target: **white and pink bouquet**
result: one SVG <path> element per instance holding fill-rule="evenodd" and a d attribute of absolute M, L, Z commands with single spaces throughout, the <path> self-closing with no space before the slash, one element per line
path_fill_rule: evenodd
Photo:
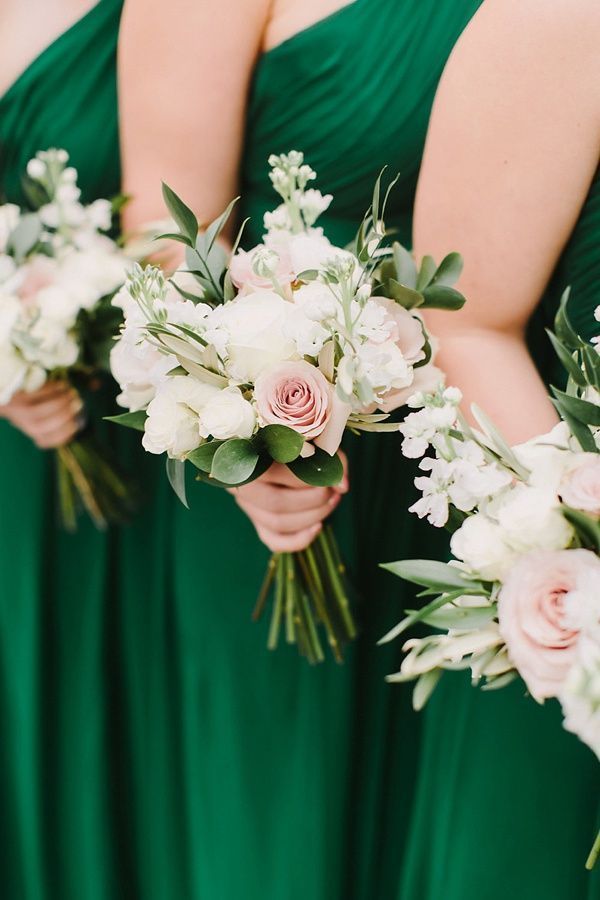
<path fill-rule="evenodd" d="M 414 622 L 424 622 L 438 630 L 432 635 L 407 641 L 400 672 L 388 678 L 392 682 L 416 680 L 414 703 L 417 709 L 424 705 L 444 670 L 470 669 L 473 682 L 487 689 L 499 688 L 520 676 L 537 702 L 556 697 L 562 705 L 565 728 L 574 732 L 600 757 L 600 362 L 597 338 L 589 344 L 576 334 L 567 315 L 568 291 L 560 306 L 551 340 L 570 377 L 565 391 L 552 388 L 553 401 L 563 420 L 548 434 L 511 448 L 479 408 L 471 410 L 478 427 L 470 427 L 459 411 L 460 391 L 443 387 L 410 400 L 419 411 L 408 414 L 402 426 L 404 455 L 413 458 L 424 456 L 419 466 L 424 473 L 414 482 L 423 495 L 410 510 L 436 526 L 450 529 L 452 561 L 411 560 L 387 565 L 388 570 L 423 587 L 424 607 L 411 613 L 382 640 L 388 641 L 404 633 Z"/>
<path fill-rule="evenodd" d="M 23 184 L 33 211 L 10 204 L 0 205 L 0 406 L 8 403 L 19 391 L 33 392 L 51 379 L 67 380 L 82 390 L 102 370 L 107 370 L 109 350 L 120 323 L 118 313 L 111 304 L 112 297 L 124 282 L 131 263 L 109 233 L 113 223 L 113 206 L 108 200 L 99 199 L 88 205 L 81 204 L 76 170 L 68 164 L 68 154 L 59 148 L 40 152 L 29 162 Z M 64 523 L 73 529 L 79 504 L 83 504 L 98 526 L 126 517 L 131 505 L 130 490 L 87 428 L 68 445 L 57 450 L 59 496 Z"/>
<path fill-rule="evenodd" d="M 184 464 L 191 463 L 199 479 L 225 487 L 240 486 L 260 476 L 275 462 L 287 465 L 300 480 L 314 486 L 333 486 L 344 477 L 338 450 L 345 430 L 398 432 L 399 424 L 388 421 L 390 412 L 405 403 L 413 392 L 438 382 L 439 372 L 431 364 L 432 348 L 417 307 L 431 305 L 459 308 L 464 298 L 449 285 L 460 273 L 460 259 L 453 253 L 438 268 L 429 257 L 418 272 L 411 257 L 399 244 L 385 247 L 386 231 L 382 220 L 387 197 L 380 203 L 380 180 L 376 186 L 372 205 L 351 248 L 335 247 L 315 223 L 333 199 L 308 186 L 317 177 L 298 152 L 270 157 L 270 181 L 283 202 L 264 217 L 265 234 L 262 243 L 247 251 L 238 249 L 239 235 L 230 254 L 218 239 L 234 206 L 201 232 L 194 213 L 165 185 L 165 200 L 179 231 L 172 237 L 186 245 L 186 268 L 168 281 L 157 268 L 137 269 L 115 301 L 125 312 L 125 327 L 112 353 L 112 370 L 122 389 L 118 402 L 130 411 L 113 419 L 143 431 L 143 446 L 151 453 L 167 455 L 168 478 L 184 503 Z M 271 562 L 256 610 L 261 612 L 274 584 L 275 601 L 268 647 L 275 648 L 283 623 L 288 637 L 312 663 L 324 659 L 317 624 L 322 623 L 335 658 L 341 659 L 342 646 L 356 634 L 342 564 L 331 530 L 326 529 L 304 553 L 276 555 Z"/>

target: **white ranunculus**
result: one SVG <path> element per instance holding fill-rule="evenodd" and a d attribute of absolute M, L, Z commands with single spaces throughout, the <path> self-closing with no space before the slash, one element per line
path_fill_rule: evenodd
<path fill-rule="evenodd" d="M 265 245 L 290 261 L 292 270 L 297 276 L 305 271 L 322 269 L 325 262 L 337 255 L 345 252 L 333 245 L 325 236 L 322 229 L 318 228 L 295 234 L 284 231 L 275 231 L 268 234 L 265 238 Z"/>
<path fill-rule="evenodd" d="M 226 440 L 232 438 L 249 438 L 253 435 L 256 424 L 256 416 L 252 404 L 244 398 L 238 387 L 230 387 L 216 393 L 203 408 L 200 414 L 200 434 L 206 438 L 210 436 L 218 440 Z"/>
<path fill-rule="evenodd" d="M 210 319 L 205 336 L 227 360 L 227 369 L 230 377 L 240 382 L 254 382 L 262 371 L 275 363 L 298 358 L 299 354 L 294 342 L 287 334 L 286 323 L 292 306 L 273 291 L 257 291 L 240 297 L 215 309 Z"/>
<path fill-rule="evenodd" d="M 182 459 L 202 443 L 200 432 L 200 412 L 219 389 L 186 376 L 175 376 L 168 379 L 160 385 L 154 398 L 148 406 L 148 412 L 142 444 L 148 452 L 156 454 L 167 453 L 170 458 Z"/>
<path fill-rule="evenodd" d="M 10 236 L 19 222 L 20 216 L 20 210 L 18 206 L 14 204 L 7 203 L 0 206 L 0 253 L 4 253 Z"/>
<path fill-rule="evenodd" d="M 463 562 L 469 571 L 485 580 L 502 580 L 510 568 L 516 557 L 515 552 L 505 543 L 502 528 L 482 513 L 478 513 L 466 519 L 459 529 L 451 537 L 451 550 L 455 557 Z"/>
<path fill-rule="evenodd" d="M 558 498 L 553 488 L 548 489 L 533 487 L 520 483 L 510 490 L 500 495 L 488 511 L 497 521 L 502 531 L 503 539 L 515 552 L 522 554 L 534 550 L 557 550 L 567 548 L 573 539 L 573 529 L 561 513 Z"/>

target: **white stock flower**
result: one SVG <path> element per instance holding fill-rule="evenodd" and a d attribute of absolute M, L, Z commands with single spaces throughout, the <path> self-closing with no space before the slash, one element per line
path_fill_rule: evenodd
<path fill-rule="evenodd" d="M 200 433 L 200 412 L 219 389 L 201 382 L 189 376 L 174 376 L 161 383 L 154 398 L 148 406 L 148 412 L 142 444 L 148 452 L 156 454 L 166 453 L 170 458 L 182 459 L 203 442 Z"/>
<path fill-rule="evenodd" d="M 458 412 L 453 402 L 448 402 L 441 406 L 426 406 L 417 412 L 409 413 L 399 427 L 399 431 L 403 434 L 402 453 L 408 458 L 417 458 L 425 454 L 429 446 L 438 435 L 443 435 L 456 424 Z M 417 396 L 410 399 L 409 405 L 420 405 L 421 398 Z"/>
<path fill-rule="evenodd" d="M 202 409 L 200 413 L 200 435 L 205 438 L 211 436 L 218 440 L 226 440 L 232 438 L 249 438 L 253 435 L 256 424 L 256 416 L 252 404 L 244 398 L 238 387 L 228 387 L 213 395 Z"/>

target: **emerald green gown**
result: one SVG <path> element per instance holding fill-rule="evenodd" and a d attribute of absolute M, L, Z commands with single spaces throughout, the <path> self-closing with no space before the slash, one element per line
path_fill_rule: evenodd
<path fill-rule="evenodd" d="M 382 560 L 439 553 L 430 530 L 408 515 L 414 471 L 402 458 L 397 437 L 368 435 L 347 444 L 354 486 L 334 520 L 356 588 L 361 635 L 342 667 L 330 661 L 312 669 L 289 647 L 266 651 L 267 621 L 254 625 L 250 617 L 268 554 L 228 493 L 190 483 L 191 512 L 181 506 L 169 490 L 160 461 L 140 451 L 139 436 L 112 431 L 146 486 L 146 507 L 130 528 L 101 535 L 85 522 L 74 537 L 58 531 L 50 458 L 4 422 L 0 422 L 0 834 L 0 881 L 7 900 L 361 900 L 386 900 L 395 896 L 413 790 L 421 718 L 411 713 L 409 691 L 384 685 L 384 674 L 398 669 L 398 646 L 376 649 L 376 641 L 412 601 L 411 589 L 376 568 Z M 246 243 L 260 239 L 263 212 L 276 201 L 268 182 L 268 155 L 299 148 L 319 173 L 319 187 L 336 199 L 321 223 L 334 242 L 350 240 L 370 202 L 375 177 L 385 164 L 402 175 L 391 201 L 389 221 L 408 242 L 415 187 L 429 113 L 439 76 L 455 42 L 480 0 L 357 0 L 282 44 L 259 59 L 251 92 L 241 176 L 242 214 L 251 216 Z M 38 57 L 0 100 L 0 185 L 10 200 L 22 200 L 18 177 L 29 157 L 44 146 L 66 146 L 79 170 L 86 200 L 116 193 L 119 176 L 114 56 L 121 0 L 104 0 Z"/>
<path fill-rule="evenodd" d="M 168 546 L 159 558 L 146 554 L 140 577 L 148 603 L 148 654 L 154 664 L 144 689 L 149 711 L 141 841 L 146 850 L 142 896 L 148 900 L 386 900 L 394 897 L 412 794 L 420 720 L 410 709 L 410 691 L 386 686 L 384 676 L 398 667 L 399 646 L 378 649 L 375 642 L 413 601 L 409 587 L 377 570 L 381 561 L 424 554 L 436 537 L 406 512 L 413 496 L 413 468 L 402 460 L 398 438 L 391 435 L 366 435 L 345 445 L 350 457 L 352 488 L 334 521 L 358 593 L 357 614 L 362 634 L 341 668 L 330 660 L 313 669 L 285 644 L 270 654 L 266 649 L 268 620 L 255 625 L 249 620 L 269 556 L 249 522 L 229 494 L 202 484 L 187 485 L 191 511 L 176 503 L 170 508 Z M 344 244 L 352 238 L 371 199 L 375 179 L 384 165 L 402 177 L 391 198 L 388 219 L 404 242 L 410 239 L 412 205 L 429 113 L 438 80 L 451 49 L 479 3 L 472 0 L 358 0 L 265 53 L 257 63 L 249 101 L 240 186 L 242 217 L 251 216 L 244 238 L 249 247 L 261 239 L 263 213 L 277 202 L 268 180 L 268 154 L 298 149 L 318 172 L 318 187 L 336 198 L 321 222 L 331 240 Z"/>
<path fill-rule="evenodd" d="M 592 752 L 562 728 L 560 708 L 554 700 L 540 706 L 527 696 L 522 681 L 500 691 L 484 692 L 471 687 L 467 677 L 446 673 L 426 710 L 419 779 L 408 851 L 401 872 L 398 900 L 598 900 L 600 896 L 600 868 L 590 875 L 583 866 L 600 822 L 600 767 Z M 531 349 L 546 381 L 559 385 L 565 379 L 542 328 L 551 327 L 562 291 L 571 285 L 570 317 L 578 332 L 589 338 L 598 331 L 593 312 L 600 303 L 600 178 L 596 176 L 570 240 L 560 260 L 548 290 L 531 324 Z"/>
<path fill-rule="evenodd" d="M 133 865 L 130 812 L 122 797 L 130 779 L 120 723 L 122 671 L 128 656 L 121 646 L 117 586 L 118 541 L 115 533 L 100 533 L 83 519 L 75 536 L 58 529 L 52 455 L 38 450 L 30 440 L 6 422 L 0 419 L 0 894 L 7 900 L 104 900 L 136 896 L 127 890 Z M 0 98 L 0 196 L 17 203 L 23 202 L 20 179 L 28 160 L 40 149 L 65 146 L 79 171 L 85 201 L 117 195 L 120 187 L 115 74 L 115 55 L 121 0 L 103 0 L 37 57 Z"/>

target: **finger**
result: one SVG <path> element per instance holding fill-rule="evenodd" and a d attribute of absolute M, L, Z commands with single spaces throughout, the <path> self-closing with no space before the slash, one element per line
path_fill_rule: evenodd
<path fill-rule="evenodd" d="M 56 419 L 63 419 L 67 417 L 75 418 L 81 411 L 83 407 L 83 403 L 80 397 L 76 394 L 69 393 L 37 404 L 29 409 L 27 413 L 32 422 L 39 423 L 46 421 L 51 423 Z"/>
<path fill-rule="evenodd" d="M 35 439 L 45 440 L 48 436 L 60 434 L 70 431 L 76 433 L 80 426 L 79 417 L 75 416 L 68 409 L 65 413 L 56 416 L 51 419 L 45 419 L 34 427 L 30 426 L 30 430 Z"/>
<path fill-rule="evenodd" d="M 60 447 L 70 443 L 77 434 L 78 428 L 76 423 L 71 422 L 67 425 L 59 428 L 53 429 L 42 434 L 38 435 L 34 438 L 36 445 L 42 449 L 52 449 Z"/>
<path fill-rule="evenodd" d="M 276 484 L 297 490 L 310 490 L 311 486 L 302 481 L 294 475 L 292 471 L 286 466 L 282 464 L 274 463 L 260 479 L 264 483 Z"/>
<path fill-rule="evenodd" d="M 348 492 L 350 487 L 348 470 L 349 468 L 348 460 L 346 455 L 343 451 L 339 450 L 338 453 L 342 463 L 344 472 L 342 479 L 338 485 L 333 486 L 333 490 L 342 495 Z"/>
<path fill-rule="evenodd" d="M 48 400 L 71 394 L 77 394 L 67 382 L 50 381 L 36 391 L 30 392 L 22 391 L 13 398 L 13 402 L 19 405 L 30 407 L 42 404 Z"/>
<path fill-rule="evenodd" d="M 238 499 L 238 505 L 246 513 L 256 526 L 260 526 L 281 534 L 294 534 L 308 529 L 319 524 L 331 514 L 337 506 L 342 498 L 338 495 L 333 495 L 325 505 L 317 509 L 299 513 L 297 512 L 284 514 L 272 512 L 271 510 L 257 507 Z"/>
<path fill-rule="evenodd" d="M 263 483 L 258 480 L 241 488 L 234 492 L 236 497 L 241 497 L 246 502 L 269 509 L 274 512 L 299 512 L 320 507 L 326 503 L 333 494 L 329 488 L 311 488 L 305 491 L 301 491 Z"/>
<path fill-rule="evenodd" d="M 294 535 L 282 535 L 278 533 L 262 527 L 257 528 L 257 532 L 261 540 L 272 552 L 279 553 L 289 553 L 298 552 L 307 548 L 314 540 L 321 530 L 322 525 L 318 525 Z"/>

